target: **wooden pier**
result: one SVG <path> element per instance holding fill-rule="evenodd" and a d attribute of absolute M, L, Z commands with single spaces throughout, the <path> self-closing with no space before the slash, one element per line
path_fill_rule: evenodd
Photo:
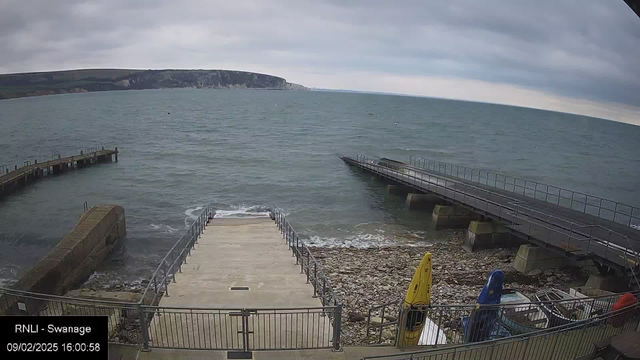
<path fill-rule="evenodd" d="M 114 150 L 101 148 L 103 149 L 91 149 L 83 151 L 78 155 L 62 157 L 59 154 L 57 159 L 49 160 L 42 162 L 35 160 L 32 164 L 29 160 L 21 167 L 15 165 L 13 171 L 4 166 L 0 167 L 0 198 L 13 192 L 18 189 L 46 176 L 55 175 L 74 169 L 86 167 L 95 164 L 115 161 L 118 162 L 118 151 L 117 146 Z"/>

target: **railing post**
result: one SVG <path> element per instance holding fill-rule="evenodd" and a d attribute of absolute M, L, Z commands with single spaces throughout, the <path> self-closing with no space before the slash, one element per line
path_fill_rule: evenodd
<path fill-rule="evenodd" d="M 323 305 L 323 307 L 325 303 L 326 285 L 326 277 L 323 277 L 323 283 L 321 297 L 321 302 Z"/>
<path fill-rule="evenodd" d="M 341 324 L 341 320 L 342 304 L 338 304 L 334 309 L 335 313 L 334 314 L 334 325 L 333 329 L 334 333 L 333 332 L 334 337 L 333 342 L 333 351 L 340 351 L 341 349 L 340 342 Z"/>
<path fill-rule="evenodd" d="M 310 252 L 308 248 L 306 253 L 307 257 L 307 260 L 306 283 L 309 284 L 310 274 Z"/>
<path fill-rule="evenodd" d="M 443 309 L 441 308 L 439 309 L 438 322 L 436 332 L 436 338 L 434 346 L 437 347 L 439 339 L 439 335 L 442 321 L 443 314 Z"/>
<path fill-rule="evenodd" d="M 153 279 L 154 281 L 154 288 L 155 294 L 157 297 L 158 291 L 157 282 L 157 278 L 154 273 Z"/>
<path fill-rule="evenodd" d="M 141 337 L 142 337 L 141 342 L 141 350 L 144 351 L 149 351 L 149 338 L 147 322 L 146 315 L 143 310 L 142 306 L 139 303 L 137 306 L 137 310 L 139 314 L 140 329 Z"/>
<path fill-rule="evenodd" d="M 316 298 L 317 296 L 317 288 L 318 284 L 317 277 L 317 262 L 314 261 L 314 275 L 313 294 L 313 298 Z"/>
<path fill-rule="evenodd" d="M 175 260 L 173 252 L 173 249 L 171 252 L 171 258 L 172 260 L 170 268 L 172 275 L 172 279 L 174 283 L 176 282 L 175 277 Z"/>
<path fill-rule="evenodd" d="M 402 349 L 404 348 L 404 342 L 405 330 L 407 314 L 407 310 L 403 308 L 402 304 L 401 302 L 400 307 L 398 314 L 398 318 L 397 320 L 398 326 L 396 334 L 395 345 L 397 348 Z"/>
<path fill-rule="evenodd" d="M 169 290 L 168 292 L 169 283 L 167 283 L 167 274 L 166 263 L 163 259 L 164 271 L 164 273 L 163 282 L 165 290 L 165 296 L 169 297 Z M 169 282 L 171 281 L 170 279 Z"/>
<path fill-rule="evenodd" d="M 566 252 L 571 252 L 570 248 L 571 244 L 571 240 L 573 232 L 573 228 L 574 224 L 575 223 L 571 222 L 571 226 L 570 230 L 569 239 L 567 246 Z"/>
<path fill-rule="evenodd" d="M 611 235 L 612 231 L 610 230 L 609 229 L 609 234 L 607 242 L 607 246 L 605 250 L 604 258 L 607 259 L 607 256 L 608 250 L 610 246 L 611 239 Z"/>

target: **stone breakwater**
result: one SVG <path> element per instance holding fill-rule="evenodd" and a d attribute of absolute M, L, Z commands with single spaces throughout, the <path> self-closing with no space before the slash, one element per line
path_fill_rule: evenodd
<path fill-rule="evenodd" d="M 511 263 L 516 254 L 517 249 L 491 249 L 468 253 L 461 248 L 463 238 L 466 234 L 462 231 L 454 233 L 449 241 L 435 243 L 428 246 L 398 246 L 362 249 L 350 248 L 314 248 L 313 252 L 329 277 L 344 305 L 342 330 L 343 334 L 343 344 L 348 345 L 370 344 L 373 340 L 366 337 L 366 317 L 370 306 L 396 301 L 403 299 L 414 272 L 424 253 L 431 252 L 433 261 L 432 304 L 463 304 L 474 303 L 491 270 L 500 268 L 505 274 L 505 287 L 516 288 L 526 295 L 530 296 L 541 288 L 550 287 L 566 289 L 571 286 L 583 285 L 592 269 L 572 267 L 542 271 L 536 271 L 530 276 L 522 274 L 511 268 Z M 388 320 L 397 315 L 398 307 L 393 305 L 387 312 Z M 392 334 L 388 331 L 385 337 L 389 343 Z"/>

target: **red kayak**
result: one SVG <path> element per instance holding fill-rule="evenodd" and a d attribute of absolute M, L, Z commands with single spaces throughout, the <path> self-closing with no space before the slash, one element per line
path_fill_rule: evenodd
<path fill-rule="evenodd" d="M 637 300 L 631 293 L 624 293 L 612 307 L 612 311 L 619 310 L 636 304 Z M 625 324 L 627 319 L 634 314 L 630 311 L 624 311 L 619 314 L 614 316 L 609 319 L 609 324 L 615 327 L 621 327 Z"/>

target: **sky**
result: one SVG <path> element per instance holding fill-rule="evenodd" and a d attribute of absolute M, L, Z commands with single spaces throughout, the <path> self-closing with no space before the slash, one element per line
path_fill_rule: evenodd
<path fill-rule="evenodd" d="M 292 82 L 315 88 L 385 92 L 516 105 L 582 114 L 640 125 L 640 18 L 621 0 L 457 0 L 452 1 L 432 0 L 226 0 L 0 0 L 0 73 L 108 67 L 115 68 L 158 69 L 165 68 L 228 69 L 260 72 L 281 76 Z"/>

